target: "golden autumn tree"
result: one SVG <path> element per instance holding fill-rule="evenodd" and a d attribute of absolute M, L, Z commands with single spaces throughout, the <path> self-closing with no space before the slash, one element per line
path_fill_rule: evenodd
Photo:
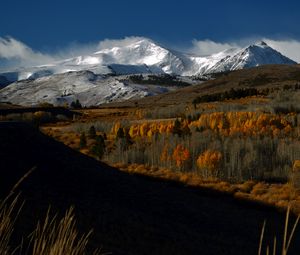
<path fill-rule="evenodd" d="M 177 145 L 173 152 L 172 157 L 175 162 L 176 162 L 176 166 L 182 168 L 186 162 L 187 163 L 190 160 L 191 156 L 189 150 L 182 145 L 180 144 L 178 145 Z"/>
<path fill-rule="evenodd" d="M 259 135 L 271 135 L 276 136 L 280 134 L 282 130 L 287 134 L 291 133 L 292 129 L 292 123 L 288 120 L 289 116 L 283 116 L 274 114 L 258 112 L 215 112 L 213 113 L 202 114 L 199 119 L 195 121 L 190 123 L 190 126 L 194 126 L 199 128 L 210 129 L 215 132 L 219 132 L 222 134 L 234 135 L 236 133 L 241 133 L 241 134 L 254 136 Z"/>
<path fill-rule="evenodd" d="M 200 154 L 197 160 L 197 164 L 198 168 L 199 168 L 206 171 L 208 176 L 217 176 L 219 170 L 221 165 L 222 159 L 222 153 L 218 151 L 208 150 L 207 150 Z"/>
<path fill-rule="evenodd" d="M 170 160 L 169 151 L 169 146 L 170 145 L 166 144 L 163 149 L 161 154 L 160 159 L 162 162 L 166 162 Z"/>
<path fill-rule="evenodd" d="M 138 136 L 139 134 L 139 126 L 137 125 L 132 125 L 131 127 L 130 125 L 129 133 L 130 137 L 134 138 Z"/>
<path fill-rule="evenodd" d="M 118 131 L 121 127 L 121 123 L 118 121 L 115 123 L 114 124 L 111 130 L 111 134 L 115 136 L 116 136 L 116 135 Z"/>
<path fill-rule="evenodd" d="M 300 188 L 300 160 L 295 160 L 293 164 L 293 167 L 289 177 L 290 178 L 290 182 L 295 189 L 299 190 Z"/>
<path fill-rule="evenodd" d="M 148 123 L 142 123 L 144 124 L 140 125 L 140 136 L 143 137 L 147 136 L 147 134 L 150 128 Z"/>

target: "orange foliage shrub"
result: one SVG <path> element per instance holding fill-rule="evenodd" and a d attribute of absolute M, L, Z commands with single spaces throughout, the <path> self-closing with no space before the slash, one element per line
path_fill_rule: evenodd
<path fill-rule="evenodd" d="M 171 159 L 169 153 L 169 146 L 167 145 L 165 145 L 161 154 L 160 159 L 161 161 L 166 162 L 170 160 Z"/>
<path fill-rule="evenodd" d="M 292 172 L 290 174 L 290 181 L 293 187 L 297 189 L 300 189 L 300 160 L 295 160 L 293 164 Z"/>
<path fill-rule="evenodd" d="M 219 169 L 221 165 L 222 159 L 222 154 L 218 151 L 206 150 L 206 151 L 199 155 L 198 159 L 197 160 L 197 166 L 201 169 L 209 170 L 210 174 L 215 175 L 216 173 Z"/>
<path fill-rule="evenodd" d="M 172 157 L 174 161 L 175 159 L 176 164 L 178 167 L 182 167 L 186 161 L 187 162 L 190 158 L 190 153 L 188 149 L 187 149 L 183 146 L 179 144 L 180 145 L 177 145 L 173 152 L 173 153 Z"/>
<path fill-rule="evenodd" d="M 300 172 L 300 160 L 295 160 L 293 166 L 293 171 L 298 172 Z"/>
<path fill-rule="evenodd" d="M 120 122 L 116 122 L 113 126 L 111 130 L 111 134 L 115 136 L 116 135 L 118 131 L 121 126 L 121 123 Z"/>

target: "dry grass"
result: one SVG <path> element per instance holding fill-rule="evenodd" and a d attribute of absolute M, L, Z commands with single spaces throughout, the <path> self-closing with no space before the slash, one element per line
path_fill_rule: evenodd
<path fill-rule="evenodd" d="M 272 245 L 267 244 L 265 248 L 265 254 L 267 255 L 271 254 L 276 255 L 276 254 L 287 255 L 291 243 L 294 236 L 294 234 L 299 222 L 300 216 L 298 216 L 296 220 L 292 226 L 291 225 L 291 229 L 289 232 L 289 228 L 290 208 L 291 210 L 290 204 L 287 208 L 285 224 L 284 228 L 284 232 L 282 242 L 282 248 L 280 253 L 277 253 L 277 238 L 278 237 L 274 236 L 274 240 Z M 262 255 L 263 245 L 263 241 L 265 230 L 266 225 L 266 221 L 264 221 L 261 233 L 259 246 L 258 251 L 258 255 Z M 271 247 L 273 248 L 271 250 L 270 246 Z"/>
<path fill-rule="evenodd" d="M 14 254 L 21 246 L 14 248 L 10 247 L 10 242 L 14 229 L 14 225 L 21 210 L 23 203 L 18 206 L 18 202 L 20 194 L 15 196 L 14 194 L 19 185 L 37 168 L 33 167 L 15 184 L 6 198 L 0 201 L 0 254 L 6 255 L 10 254 Z"/>
<path fill-rule="evenodd" d="M 89 238 L 92 234 L 92 230 L 85 234 L 81 235 L 77 232 L 74 211 L 72 207 L 65 213 L 65 216 L 60 220 L 56 214 L 53 218 L 49 216 L 49 209 L 44 221 L 38 223 L 36 228 L 31 235 L 30 246 L 25 250 L 27 250 L 26 254 L 39 255 L 82 255 L 87 254 L 87 246 Z M 11 247 L 11 239 L 14 232 L 14 225 L 21 211 L 23 204 L 19 205 L 19 200 L 20 194 L 15 195 L 15 191 L 19 186 L 35 169 L 35 166 L 21 178 L 14 186 L 6 198 L 0 201 L 0 255 L 12 255 L 17 253 L 17 251 L 23 251 L 22 243 L 16 247 Z M 94 255 L 101 254 L 99 249 L 88 253 Z"/>
<path fill-rule="evenodd" d="M 16 196 L 10 203 L 9 198 L 10 197 L 8 197 L 0 203 L 0 254 L 5 255 L 14 254 L 19 247 L 15 248 L 15 249 L 10 246 L 10 243 L 11 239 L 14 229 L 14 224 L 20 211 L 21 207 L 17 208 L 19 207 L 17 205 L 19 196 Z"/>
<path fill-rule="evenodd" d="M 74 213 L 74 209 L 70 208 L 62 219 L 59 219 L 56 214 L 54 217 L 50 217 L 48 212 L 44 221 L 38 223 L 36 228 L 31 235 L 31 241 L 26 254 L 39 255 L 77 255 L 92 254 L 94 255 L 101 254 L 99 249 L 93 251 L 88 253 L 87 250 L 87 245 L 92 232 L 92 230 L 86 234 L 80 235 L 76 228 L 76 223 Z M 19 196 L 16 196 L 11 203 L 9 197 L 4 200 L 0 203 L 0 255 L 15 255 L 18 250 L 22 250 L 22 244 L 16 247 L 10 247 L 11 240 L 14 230 L 14 225 L 19 214 L 22 206 L 18 206 Z"/>
<path fill-rule="evenodd" d="M 38 224 L 36 229 L 32 235 L 32 240 L 33 246 L 32 255 L 78 255 L 87 254 L 86 248 L 88 243 L 89 238 L 92 234 L 92 230 L 86 234 L 80 235 L 76 229 L 76 223 L 74 213 L 74 209 L 71 207 L 66 213 L 64 217 L 59 221 L 56 214 L 52 219 L 49 215 L 49 210 L 44 221 Z M 100 254 L 100 250 L 96 250 L 91 254 Z"/>

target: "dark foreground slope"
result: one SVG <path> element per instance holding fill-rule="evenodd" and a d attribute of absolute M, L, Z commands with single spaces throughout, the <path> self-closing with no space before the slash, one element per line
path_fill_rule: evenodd
<path fill-rule="evenodd" d="M 29 233 L 38 219 L 42 218 L 50 203 L 54 210 L 62 212 L 71 205 L 75 205 L 75 212 L 80 231 L 85 231 L 94 227 L 94 234 L 91 243 L 92 247 L 103 247 L 105 251 L 111 251 L 115 254 L 215 254 L 256 254 L 261 226 L 264 219 L 268 219 L 268 234 L 282 229 L 283 216 L 274 210 L 237 201 L 227 196 L 213 194 L 197 189 L 189 188 L 178 185 L 125 174 L 74 151 L 23 124 L 13 123 L 0 123 L 0 170 L 1 193 L 5 194 L 17 180 L 33 166 L 37 166 L 35 172 L 27 178 L 21 186 L 22 196 L 26 201 L 16 228 L 18 235 Z M 293 243 L 291 254 L 300 254 L 299 237 Z"/>

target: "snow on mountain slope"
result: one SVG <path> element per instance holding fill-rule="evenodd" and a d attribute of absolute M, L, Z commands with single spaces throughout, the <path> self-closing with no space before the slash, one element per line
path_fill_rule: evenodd
<path fill-rule="evenodd" d="M 120 45 L 115 45 L 109 48 L 105 48 L 88 56 L 81 56 L 71 59 L 62 61 L 60 65 L 73 67 L 84 66 L 86 70 L 90 70 L 96 73 L 95 70 L 90 68 L 92 66 L 99 65 L 111 67 L 114 65 L 122 66 L 121 74 L 125 73 L 129 74 L 138 73 L 163 73 L 161 72 L 178 74 L 182 73 L 184 69 L 183 61 L 169 50 L 155 43 L 151 40 L 146 38 L 138 37 L 131 40 L 126 44 L 120 43 Z M 118 75 L 117 68 L 116 67 L 115 72 Z"/>
<path fill-rule="evenodd" d="M 93 57 L 104 60 L 103 63 L 107 64 L 140 65 L 154 66 L 155 65 L 161 68 L 164 72 L 169 73 L 181 73 L 184 69 L 184 67 L 181 59 L 175 55 L 169 50 L 159 45 L 151 40 L 146 38 L 139 37 L 127 44 L 128 45 L 116 46 L 101 50 L 93 54 Z"/>
<path fill-rule="evenodd" d="M 120 77 L 107 76 L 107 74 L 121 75 L 134 74 L 154 74 L 159 75 L 164 73 L 185 76 L 201 75 L 234 70 L 268 64 L 296 64 L 296 63 L 262 42 L 240 49 L 229 49 L 210 56 L 197 56 L 168 49 L 147 38 L 136 37 L 126 41 L 118 41 L 112 45 L 103 47 L 98 51 L 89 55 L 67 59 L 40 66 L 21 69 L 0 73 L 0 87 L 12 83 L 0 91 L 0 101 L 9 101 L 16 104 L 29 105 L 41 102 L 48 102 L 58 105 L 78 99 L 85 105 L 95 105 L 106 102 L 125 100 L 134 97 L 142 97 L 164 92 L 170 88 L 130 84 L 120 80 Z"/>
<path fill-rule="evenodd" d="M 114 76 L 97 75 L 89 71 L 80 71 L 78 72 L 71 72 L 44 77 L 33 80 L 27 80 L 16 82 L 6 87 L 0 91 L 0 102 L 7 101 L 16 104 L 28 106 L 44 102 L 51 103 L 55 105 L 62 105 L 66 103 L 70 103 L 78 99 L 84 106 L 97 105 L 114 101 L 123 101 L 133 98 L 137 98 L 164 93 L 176 88 L 168 88 L 161 86 L 148 86 L 129 83 L 125 81 L 123 76 L 113 77 Z"/>
<path fill-rule="evenodd" d="M 225 58 L 229 56 L 231 56 L 238 52 L 239 49 L 233 48 L 234 49 L 230 49 L 208 56 L 204 57 L 194 56 L 189 56 L 190 60 L 193 64 L 190 64 L 190 68 L 184 72 L 184 75 L 190 76 L 194 75 L 205 74 L 211 73 L 211 71 L 218 62 Z"/>
<path fill-rule="evenodd" d="M 116 45 L 114 47 L 106 48 L 86 56 L 80 56 L 73 58 L 63 60 L 53 63 L 41 66 L 15 70 L 7 72 L 0 73 L 1 76 L 12 82 L 24 79 L 33 79 L 45 76 L 73 71 L 89 70 L 97 74 L 104 74 L 113 73 L 117 75 L 122 74 L 151 73 L 157 74 L 166 73 L 170 73 L 179 74 L 183 72 L 185 68 L 181 59 L 169 50 L 155 43 L 151 40 L 146 38 L 138 37 L 133 39 L 125 45 L 120 42 L 120 46 Z"/>
<path fill-rule="evenodd" d="M 295 62 L 289 59 L 267 45 L 263 42 L 249 46 L 243 49 L 230 49 L 205 57 L 186 54 L 165 48 L 149 39 L 141 37 L 135 37 L 125 42 L 121 40 L 111 46 L 107 46 L 92 54 L 63 60 L 53 63 L 35 67 L 10 71 L 0 74 L 3 80 L 5 79 L 11 82 L 24 79 L 35 79 L 41 77 L 72 71 L 77 71 L 88 70 L 98 74 L 104 74 L 113 73 L 117 75 L 122 74 L 150 73 L 159 74 L 164 73 L 190 76 L 195 75 L 227 71 L 267 64 L 295 64 Z"/>
<path fill-rule="evenodd" d="M 293 61 L 267 45 L 264 41 L 255 44 L 247 47 L 238 51 L 233 52 L 233 54 L 229 54 L 225 57 L 221 59 L 212 66 L 206 70 L 206 72 L 213 73 L 228 71 L 236 70 L 246 68 L 269 64 L 297 64 Z"/>

